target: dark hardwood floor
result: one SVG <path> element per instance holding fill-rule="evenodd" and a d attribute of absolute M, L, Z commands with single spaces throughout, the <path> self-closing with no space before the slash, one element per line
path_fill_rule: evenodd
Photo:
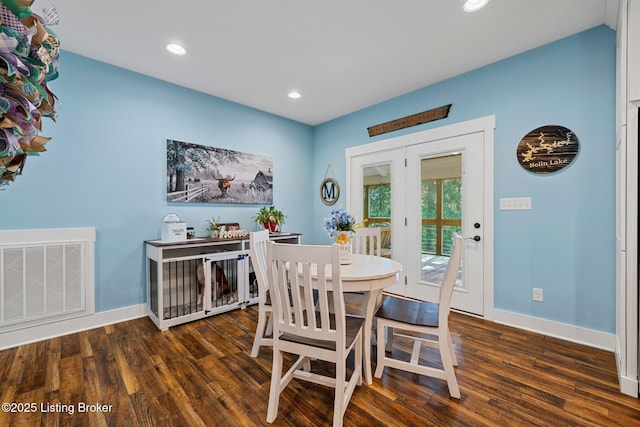
<path fill-rule="evenodd" d="M 148 319 L 143 318 L 7 350 L 0 352 L 0 394 L 2 402 L 14 402 L 13 409 L 20 409 L 22 413 L 0 412 L 0 426 L 244 426 L 265 425 L 271 368 L 271 351 L 264 347 L 256 359 L 249 357 L 257 316 L 257 306 L 161 331 Z M 457 375 L 462 395 L 460 400 L 450 399 L 444 381 L 388 369 L 371 386 L 363 385 L 356 389 L 344 417 L 344 426 L 640 426 L 640 400 L 618 393 L 614 354 L 452 313 L 451 327 L 459 365 Z M 307 426 L 330 425 L 334 393 L 331 389 L 294 380 L 282 395 L 276 426 Z M 411 348 L 400 345 L 396 352 L 409 354 Z M 423 349 L 423 357 L 432 358 L 431 349 Z"/>

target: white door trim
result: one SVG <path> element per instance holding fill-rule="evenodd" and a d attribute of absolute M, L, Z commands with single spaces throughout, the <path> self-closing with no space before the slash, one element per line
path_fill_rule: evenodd
<path fill-rule="evenodd" d="M 484 136 L 484 193 L 485 197 L 484 204 L 484 279 L 484 319 L 493 320 L 494 314 L 494 178 L 494 143 L 495 115 L 480 118 L 382 140 L 345 149 L 346 163 L 346 187 L 349 192 L 351 188 L 351 157 L 413 145 L 472 133 L 483 132 Z M 349 200 L 347 196 L 347 209 L 351 209 Z"/>

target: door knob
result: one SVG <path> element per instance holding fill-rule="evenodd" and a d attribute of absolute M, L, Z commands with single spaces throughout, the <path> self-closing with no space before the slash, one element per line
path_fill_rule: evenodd
<path fill-rule="evenodd" d="M 473 240 L 477 242 L 479 242 L 481 239 L 482 238 L 478 235 L 474 235 L 476 236 L 466 238 L 466 240 Z"/>
<path fill-rule="evenodd" d="M 474 223 L 474 228 L 478 229 L 479 228 L 481 227 L 480 223 L 476 223 L 478 222 Z"/>

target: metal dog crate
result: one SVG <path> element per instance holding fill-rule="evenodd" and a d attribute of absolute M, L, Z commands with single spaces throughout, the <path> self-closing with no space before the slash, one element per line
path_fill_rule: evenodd
<path fill-rule="evenodd" d="M 249 239 L 221 239 L 197 238 L 179 242 L 146 241 L 147 297 L 148 315 L 161 330 L 165 330 L 172 326 L 241 308 L 258 302 L 258 292 L 250 258 Z M 300 234 L 292 233 L 275 233 L 270 238 L 275 241 L 289 243 L 299 243 Z"/>

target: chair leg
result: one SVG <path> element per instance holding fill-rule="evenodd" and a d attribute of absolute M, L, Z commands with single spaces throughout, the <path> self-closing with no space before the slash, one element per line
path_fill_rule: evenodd
<path fill-rule="evenodd" d="M 453 366 L 458 366 L 458 363 L 453 344 L 450 332 L 448 334 L 448 343 L 449 353 L 450 351 Z"/>
<path fill-rule="evenodd" d="M 362 385 L 363 378 L 364 374 L 363 348 L 363 344 L 362 340 L 358 340 L 360 341 L 356 343 L 355 354 L 355 368 L 354 373 L 357 372 L 359 377 L 357 383 L 358 386 Z M 366 362 L 370 364 L 370 361 Z"/>
<path fill-rule="evenodd" d="M 383 323 L 378 318 L 377 327 L 377 336 L 381 338 L 377 341 L 377 359 L 376 370 L 374 374 L 375 378 L 381 378 L 383 372 L 384 366 L 385 353 L 386 349 L 385 350 L 384 333 L 385 327 Z"/>
<path fill-rule="evenodd" d="M 254 338 L 253 344 L 251 352 L 251 357 L 255 358 L 258 355 L 260 346 L 263 338 L 264 337 L 266 320 L 266 314 L 264 310 L 260 309 L 259 312 L 259 317 Z M 271 315 L 270 318 L 271 321 Z"/>
<path fill-rule="evenodd" d="M 273 335 L 273 313 L 271 312 L 269 312 L 268 319 L 265 332 L 265 336 L 272 335 Z"/>
<path fill-rule="evenodd" d="M 391 327 L 387 327 L 387 341 L 385 349 L 387 352 L 391 352 L 394 338 L 394 329 Z"/>
<path fill-rule="evenodd" d="M 336 364 L 336 376 L 335 389 L 334 404 L 333 427 L 339 427 L 343 425 L 343 415 L 346 408 L 344 403 L 345 391 L 346 360 L 338 360 Z"/>
<path fill-rule="evenodd" d="M 453 362 L 451 356 L 451 352 L 447 343 L 441 341 L 444 337 L 448 342 L 448 336 L 440 337 L 440 338 L 439 347 L 443 368 L 449 391 L 451 397 L 460 399 L 460 393 L 458 385 L 453 367 Z"/>
<path fill-rule="evenodd" d="M 281 384 L 283 361 L 283 356 L 281 351 L 274 349 L 273 354 L 272 374 L 268 407 L 267 416 L 267 422 L 272 423 L 276 419 L 278 412 L 279 399 L 281 390 Z"/>
<path fill-rule="evenodd" d="M 413 345 L 412 354 L 410 361 L 410 363 L 415 365 L 419 365 L 419 359 L 420 355 L 421 343 L 419 340 L 415 340 Z"/>

